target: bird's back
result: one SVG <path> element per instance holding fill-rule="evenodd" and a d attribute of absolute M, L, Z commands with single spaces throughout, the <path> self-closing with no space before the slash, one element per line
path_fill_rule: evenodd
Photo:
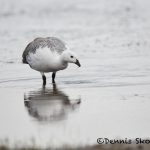
<path fill-rule="evenodd" d="M 65 49 L 66 51 L 66 47 L 64 42 L 59 39 L 55 37 L 51 37 L 43 38 L 39 37 L 41 38 L 37 38 L 33 41 L 28 44 L 24 51 L 22 55 L 22 62 L 28 64 L 27 60 L 26 58 L 29 53 L 36 53 L 36 50 L 39 48 L 43 48 L 47 47 L 48 48 L 52 51 L 54 51 L 58 53 L 59 54 L 61 54 Z"/>

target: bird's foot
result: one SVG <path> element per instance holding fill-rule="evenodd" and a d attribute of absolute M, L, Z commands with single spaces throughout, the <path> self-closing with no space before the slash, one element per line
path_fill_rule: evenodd
<path fill-rule="evenodd" d="M 54 71 L 52 74 L 52 83 L 55 84 L 55 79 L 56 73 Z"/>
<path fill-rule="evenodd" d="M 55 80 L 52 79 L 52 83 L 55 84 Z"/>

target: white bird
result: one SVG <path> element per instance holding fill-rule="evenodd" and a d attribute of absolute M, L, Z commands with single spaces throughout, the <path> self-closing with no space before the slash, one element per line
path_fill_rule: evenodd
<path fill-rule="evenodd" d="M 81 66 L 79 60 L 77 59 L 75 54 L 69 50 L 68 51 L 64 43 L 64 42 L 59 39 L 55 37 L 48 37 L 46 38 L 37 38 L 28 44 L 24 51 L 22 55 L 23 61 L 22 59 L 23 63 L 28 64 L 31 68 L 40 72 L 42 76 L 43 81 L 43 85 L 46 85 L 46 77 L 44 73 L 52 72 L 52 83 L 55 83 L 55 80 L 56 72 L 60 70 L 66 69 L 68 65 L 68 63 L 73 63 L 79 66 L 79 67 Z"/>

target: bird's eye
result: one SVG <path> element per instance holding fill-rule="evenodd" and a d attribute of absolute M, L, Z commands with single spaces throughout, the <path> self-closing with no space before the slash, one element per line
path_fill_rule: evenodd
<path fill-rule="evenodd" d="M 73 58 L 73 56 L 69 56 L 72 58 Z"/>

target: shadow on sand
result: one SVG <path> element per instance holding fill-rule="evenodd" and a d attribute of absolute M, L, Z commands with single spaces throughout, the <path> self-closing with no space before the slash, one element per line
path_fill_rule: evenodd
<path fill-rule="evenodd" d="M 43 87 L 40 89 L 34 91 L 30 91 L 30 92 L 24 94 L 24 104 L 30 116 L 37 119 L 39 121 L 49 122 L 52 121 L 58 121 L 66 119 L 69 114 L 78 108 L 81 102 L 81 100 L 80 98 L 74 99 L 70 99 L 68 95 L 67 95 L 62 91 L 58 89 L 56 84 L 53 84 L 53 88 L 51 89 L 44 87 Z"/>

